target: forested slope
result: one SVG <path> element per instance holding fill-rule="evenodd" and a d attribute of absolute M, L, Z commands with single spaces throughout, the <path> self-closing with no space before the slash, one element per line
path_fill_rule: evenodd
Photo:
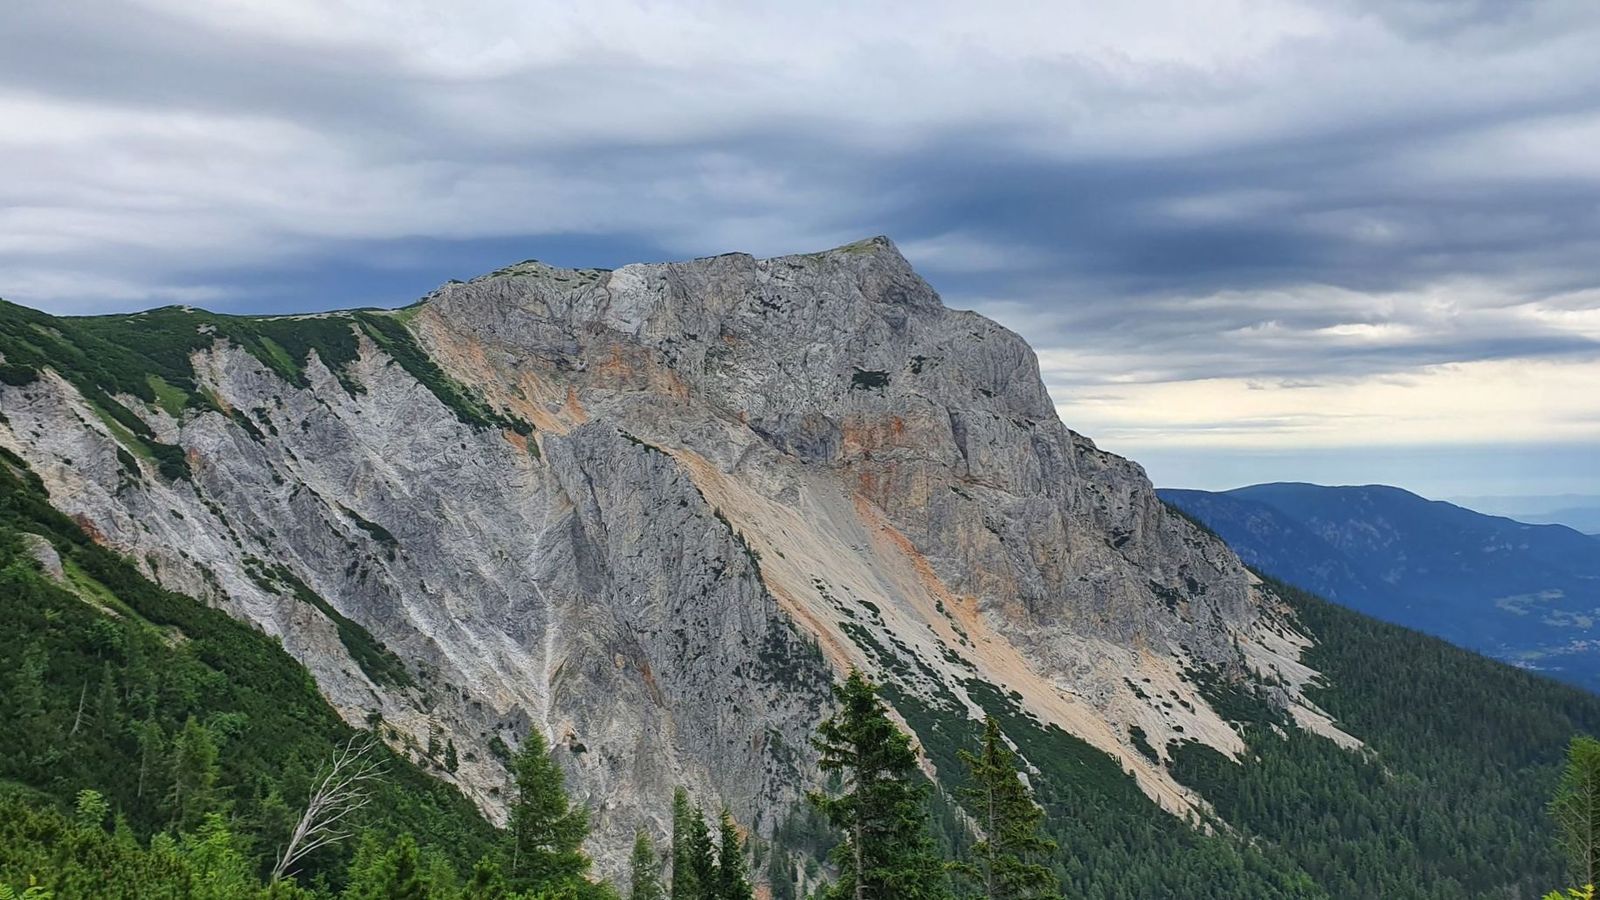
<path fill-rule="evenodd" d="M 1239 706 L 1256 762 L 1238 766 L 1205 748 L 1190 747 L 1176 755 L 1179 778 L 1203 790 L 1222 818 L 1250 838 L 1267 840 L 1287 851 L 1332 897 L 1387 897 L 1538 896 L 1562 880 L 1563 867 L 1546 809 L 1570 736 L 1600 731 L 1600 699 L 1585 691 L 1493 661 L 1440 640 L 1355 613 L 1281 583 L 1272 584 L 1318 641 L 1305 660 L 1324 674 L 1326 686 L 1309 695 L 1366 744 L 1367 752 L 1350 753 L 1295 728 L 1281 728 L 1277 714 L 1263 703 Z"/>
<path fill-rule="evenodd" d="M 50 507 L 36 478 L 7 453 L 0 461 L 0 599 L 0 721 L 0 775 L 11 811 L 5 818 L 14 828 L 47 827 L 51 809 L 69 810 L 82 789 L 101 793 L 116 821 L 140 842 L 167 830 L 196 832 L 209 812 L 223 812 L 250 856 L 263 862 L 277 853 L 305 802 L 312 778 L 354 732 L 336 717 L 304 669 L 268 637 L 216 610 L 152 585 L 124 560 L 92 542 L 77 525 Z M 454 788 L 427 775 L 421 767 L 446 764 L 447 747 L 413 749 L 408 759 L 384 750 L 386 774 L 355 827 L 389 837 L 406 832 L 465 872 L 490 843 L 494 830 Z M 15 835 L 0 844 L 0 883 L 18 884 L 41 872 L 22 869 L 29 860 Z M 311 857 L 306 876 L 341 882 L 349 845 Z M 60 560 L 60 581 L 37 561 L 46 544 Z M 33 806 L 38 815 L 21 815 L 18 806 Z"/>

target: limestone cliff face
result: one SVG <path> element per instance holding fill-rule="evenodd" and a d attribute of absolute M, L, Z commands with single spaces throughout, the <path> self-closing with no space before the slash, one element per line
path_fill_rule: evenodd
<path fill-rule="evenodd" d="M 1305 725 L 1347 741 L 1298 691 L 1313 674 L 1297 662 L 1305 641 L 1229 550 L 1162 506 L 1141 470 L 1060 424 L 1024 340 L 976 314 L 947 309 L 885 238 L 817 254 L 757 260 L 743 254 L 604 272 L 523 264 L 441 291 L 395 314 L 449 383 L 517 428 L 472 424 L 360 327 L 358 356 L 333 372 L 312 351 L 300 385 L 221 337 L 195 351 L 191 362 L 211 408 L 179 411 L 120 396 L 162 442 L 183 447 L 192 478 L 169 480 L 148 460 L 131 459 L 121 435 L 70 380 L 47 370 L 28 385 L 0 385 L 0 443 L 29 460 L 61 508 L 168 586 L 203 597 L 279 636 L 351 723 L 383 722 L 392 741 L 423 748 L 453 740 L 463 762 L 451 777 L 496 816 L 504 774 L 496 750 L 537 727 L 559 746 L 577 792 L 595 808 L 597 856 L 613 870 L 640 822 L 664 829 L 672 785 L 682 783 L 764 834 L 815 776 L 807 738 L 826 706 L 828 682 L 850 664 L 867 668 L 907 697 L 980 715 L 980 687 L 1118 757 L 1151 797 L 1174 812 L 1204 803 L 1133 746 L 1135 725 L 1161 755 L 1169 738 L 1199 739 L 1232 753 L 1243 744 L 1202 698 L 1194 679 L 1274 677 L 1276 697 Z M 390 654 L 376 658 L 361 629 Z"/>

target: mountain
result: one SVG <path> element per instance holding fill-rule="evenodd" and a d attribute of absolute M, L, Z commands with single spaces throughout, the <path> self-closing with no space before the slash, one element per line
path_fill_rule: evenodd
<path fill-rule="evenodd" d="M 1511 517 L 1532 524 L 1557 524 L 1590 534 L 1600 531 L 1600 506 L 1575 506 L 1571 507 L 1560 507 L 1550 510 L 1515 515 Z"/>
<path fill-rule="evenodd" d="M 1449 498 L 1453 503 L 1484 513 L 1501 516 L 1532 524 L 1560 524 L 1587 533 L 1600 532 L 1600 498 L 1592 495 L 1566 494 L 1550 496 L 1494 496 Z"/>
<path fill-rule="evenodd" d="M 1478 513 L 1449 503 L 1428 500 L 1392 486 L 1328 487 L 1305 484 L 1264 484 L 1218 493 L 1164 489 L 1160 494 L 1216 531 L 1252 566 L 1358 610 L 1444 638 L 1514 664 L 1545 672 L 1599 690 L 1600 686 L 1600 548 L 1591 537 L 1561 525 L 1533 525 Z"/>
<path fill-rule="evenodd" d="M 1277 575 L 1314 594 L 1381 617 L 1385 611 L 1384 591 L 1380 581 L 1364 572 L 1361 567 L 1301 522 L 1271 505 L 1226 493 L 1161 488 L 1157 494 L 1220 535 L 1248 566 L 1257 571 Z"/>
<path fill-rule="evenodd" d="M 62 318 L 0 304 L 0 439 L 20 513 L 8 520 L 7 566 L 36 587 L 63 573 L 18 629 L 89 614 L 156 630 L 176 652 L 199 642 L 168 618 L 222 612 L 251 627 L 275 666 L 294 659 L 345 728 L 374 729 L 395 755 L 468 796 L 491 822 L 504 821 L 507 753 L 535 729 L 545 736 L 596 827 L 589 846 L 602 872 L 620 873 L 636 830 L 665 835 L 674 785 L 730 812 L 761 846 L 763 875 L 779 898 L 814 887 L 829 838 L 806 811 L 803 792 L 822 783 L 810 737 L 829 705 L 828 686 L 852 665 L 870 672 L 922 749 L 948 850 L 972 841 L 955 792 L 984 715 L 994 714 L 1024 758 L 1062 852 L 1052 861 L 1071 896 L 1449 896 L 1529 893 L 1560 878 L 1541 799 L 1568 735 L 1600 726 L 1594 698 L 1370 622 L 1258 578 L 1222 542 L 1165 506 L 1139 468 L 1061 424 L 1025 342 L 981 315 L 946 308 L 886 238 L 817 253 L 762 260 L 740 254 L 606 271 L 558 269 L 531 261 L 441 289 L 408 308 L 249 318 L 174 307 L 125 316 Z M 69 676 L 103 665 L 101 644 L 61 637 L 49 645 L 45 734 L 80 741 Z M 83 771 L 59 778 L 11 776 L 61 802 L 91 782 Z M 195 713 L 185 698 L 159 696 L 171 724 Z M 73 578 L 89 557 L 117 573 Z M 212 681 L 247 677 L 214 660 Z M 225 703 L 206 718 L 234 722 Z M 271 737 L 243 732 L 242 748 Z"/>

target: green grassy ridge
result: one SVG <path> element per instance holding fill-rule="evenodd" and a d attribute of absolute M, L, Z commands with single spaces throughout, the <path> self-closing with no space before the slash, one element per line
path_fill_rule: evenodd
<path fill-rule="evenodd" d="M 170 826 L 163 749 L 146 753 L 139 734 L 173 736 L 192 715 L 218 738 L 226 811 L 259 862 L 272 854 L 284 838 L 317 770 L 353 732 L 326 703 L 308 673 L 275 640 L 191 598 L 160 589 L 118 555 L 93 543 L 69 520 L 51 507 L 40 483 L 15 456 L 0 452 L 0 632 L 13 638 L 0 644 L 0 722 L 0 781 L 26 787 L 66 810 L 79 789 L 99 789 L 141 840 Z M 455 788 L 430 776 L 411 761 L 384 750 L 387 774 L 359 825 L 389 835 L 410 831 L 422 844 L 436 847 L 464 871 L 488 848 L 495 831 Z M 45 536 L 64 559 L 77 586 L 93 585 L 94 604 L 47 578 L 24 549 L 22 533 Z M 341 879 L 347 847 L 313 858 L 308 872 Z M 22 873 L 0 873 L 0 882 Z"/>
<path fill-rule="evenodd" d="M 187 307 L 165 307 L 140 313 L 81 317 L 58 317 L 0 300 L 0 381 L 14 385 L 30 384 L 42 369 L 51 368 L 75 386 L 108 422 L 114 422 L 131 434 L 137 452 L 158 460 L 166 477 L 187 477 L 182 451 L 157 442 L 143 421 L 114 398 L 127 394 L 179 416 L 185 409 L 222 411 L 217 402 L 198 386 L 190 357 L 220 339 L 238 345 L 287 382 L 302 388 L 309 387 L 306 366 L 313 351 L 352 396 L 365 390 L 348 370 L 359 354 L 358 334 L 366 336 L 464 422 L 478 429 L 501 428 L 531 436 L 534 427 L 518 418 L 501 414 L 445 374 L 417 342 L 400 315 L 381 310 L 351 310 L 312 315 L 262 317 L 225 315 Z"/>
<path fill-rule="evenodd" d="M 6 361 L 0 367 L 0 381 L 13 386 L 25 386 L 33 382 L 44 367 L 54 369 L 74 385 L 119 441 L 138 456 L 156 461 L 161 474 L 169 479 L 188 478 L 189 468 L 182 449 L 158 442 L 145 421 L 114 399 L 115 394 L 127 392 L 153 403 L 172 402 L 173 379 L 188 380 L 171 366 L 172 348 L 165 342 L 155 342 L 148 361 L 132 365 L 138 354 L 118 344 L 105 341 L 100 335 L 104 317 L 63 319 L 0 300 L 0 353 Z M 186 354 L 182 365 L 188 367 Z"/>
<path fill-rule="evenodd" d="M 533 434 L 533 426 L 521 418 L 501 414 L 474 396 L 470 390 L 447 376 L 419 345 L 405 323 L 410 320 L 398 314 L 384 314 L 357 312 L 355 318 L 371 339 L 414 378 L 425 386 L 463 422 L 481 429 L 496 428 L 511 430 L 525 436 Z M 530 441 L 531 453 L 538 454 L 537 445 Z"/>
<path fill-rule="evenodd" d="M 194 352 L 208 347 L 220 337 L 242 347 L 284 378 L 302 387 L 307 386 L 304 363 L 312 349 L 336 374 L 357 357 L 358 345 L 346 314 L 313 317 L 250 317 L 223 315 L 186 307 L 164 307 L 139 313 L 76 317 L 58 317 L 0 300 L 0 348 L 8 365 L 34 370 L 51 367 L 87 394 L 128 394 L 150 403 L 171 404 L 181 391 L 187 408 L 211 408 L 196 384 L 190 358 Z M 346 381 L 347 390 L 359 390 L 359 386 Z M 167 387 L 159 392 L 154 377 Z"/>

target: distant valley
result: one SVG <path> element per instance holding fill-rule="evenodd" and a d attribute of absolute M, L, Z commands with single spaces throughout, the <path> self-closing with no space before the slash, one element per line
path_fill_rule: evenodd
<path fill-rule="evenodd" d="M 1526 523 L 1483 513 L 1388 486 L 1329 487 L 1296 483 L 1260 484 L 1224 492 L 1162 489 L 1159 495 L 1216 532 L 1253 568 L 1368 614 L 1435 635 L 1507 662 L 1595 690 L 1600 685 L 1600 541 L 1565 525 Z"/>

